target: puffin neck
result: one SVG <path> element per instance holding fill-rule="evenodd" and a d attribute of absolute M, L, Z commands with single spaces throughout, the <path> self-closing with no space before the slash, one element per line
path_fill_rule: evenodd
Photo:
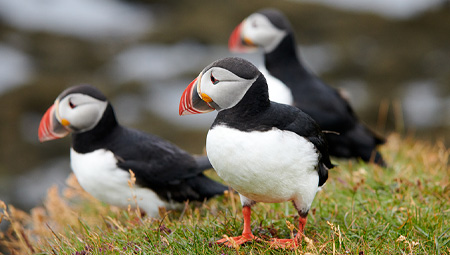
<path fill-rule="evenodd" d="M 77 133 L 72 133 L 72 147 L 76 152 L 80 153 L 84 153 L 91 152 L 98 149 L 102 148 L 104 144 L 107 137 L 119 126 L 114 113 L 112 106 L 108 103 L 107 107 L 102 117 L 97 125 L 92 129 L 85 132 Z"/>
<path fill-rule="evenodd" d="M 294 37 L 292 32 L 289 32 L 286 36 L 274 50 L 264 54 L 264 60 L 266 68 L 270 73 L 276 77 L 280 77 L 276 74 L 278 74 L 284 70 L 294 68 L 298 73 L 298 69 L 303 73 L 307 74 L 308 72 L 301 63 L 298 57 L 298 53 L 297 48 Z"/>

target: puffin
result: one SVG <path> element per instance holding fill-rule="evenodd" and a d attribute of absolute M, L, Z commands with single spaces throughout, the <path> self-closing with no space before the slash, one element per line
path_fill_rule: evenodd
<path fill-rule="evenodd" d="M 70 153 L 70 160 L 71 168 L 82 188 L 97 199 L 105 203 L 121 207 L 136 206 L 132 199 L 135 195 L 137 204 L 149 217 L 159 217 L 159 207 L 170 209 L 180 209 L 185 201 L 203 201 L 217 195 L 223 194 L 227 187 L 205 176 L 202 171 L 212 168 L 207 156 L 193 156 L 173 144 L 154 135 L 120 125 L 117 120 L 112 106 L 102 92 L 93 86 L 86 84 L 81 84 L 66 89 L 57 97 L 54 103 L 45 113 L 40 122 L 38 133 L 39 140 L 43 142 L 61 138 L 71 133 L 72 139 Z M 129 169 L 135 174 L 136 182 L 132 190 L 129 186 L 128 182 L 131 176 Z"/>
<path fill-rule="evenodd" d="M 249 61 L 236 57 L 229 57 L 216 61 L 205 67 L 183 92 L 179 107 L 179 114 L 184 115 L 205 113 L 216 110 L 218 113 L 207 134 L 206 145 L 207 156 L 219 176 L 240 195 L 244 224 L 242 235 L 235 237 L 221 239 L 216 242 L 231 247 L 233 243 L 240 245 L 252 240 L 261 240 L 251 233 L 251 208 L 256 202 L 277 203 L 291 200 L 299 215 L 299 231 L 294 239 L 270 239 L 270 244 L 277 248 L 295 247 L 304 230 L 310 208 L 317 191 L 323 186 L 328 177 L 328 169 L 334 167 L 328 154 L 326 138 L 318 125 L 311 117 L 301 110 L 292 106 L 275 102 L 269 100 L 268 87 L 264 75 Z"/>
<path fill-rule="evenodd" d="M 261 71 L 265 71 L 268 82 L 270 99 L 274 101 L 295 106 L 311 116 L 319 125 L 324 132 L 329 145 L 329 154 L 339 158 L 359 158 L 366 162 L 373 162 L 385 168 L 386 164 L 381 154 L 377 149 L 378 145 L 385 143 L 385 139 L 370 129 L 360 121 L 348 102 L 338 91 L 325 83 L 305 67 L 300 60 L 293 30 L 287 18 L 279 11 L 275 9 L 264 9 L 250 15 L 239 24 L 232 32 L 228 44 L 230 51 L 245 53 L 260 49 L 264 51 L 264 65 Z"/>

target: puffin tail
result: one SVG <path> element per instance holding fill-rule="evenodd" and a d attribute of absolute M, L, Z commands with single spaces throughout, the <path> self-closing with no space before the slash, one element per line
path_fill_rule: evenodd
<path fill-rule="evenodd" d="M 384 160 L 380 152 L 375 150 L 371 153 L 373 153 L 373 162 L 381 167 L 386 168 L 388 167 L 387 163 Z"/>
<path fill-rule="evenodd" d="M 327 166 L 323 163 L 320 162 L 318 165 L 319 183 L 319 187 L 323 186 L 328 178 L 328 170 Z M 331 166 L 330 168 L 334 167 L 334 164 L 333 166 L 330 162 Z"/>
<path fill-rule="evenodd" d="M 203 172 L 205 170 L 213 168 L 207 156 L 194 156 L 195 160 L 197 163 L 197 168 L 198 172 Z"/>
<path fill-rule="evenodd" d="M 195 178 L 193 178 L 189 180 L 189 184 L 198 195 L 199 196 L 199 200 L 209 199 L 210 198 L 218 195 L 222 195 L 227 189 L 228 191 L 228 187 L 224 185 L 209 178 L 203 174 L 201 174 Z"/>
<path fill-rule="evenodd" d="M 201 199 L 201 200 L 208 199 L 217 195 L 220 195 L 224 193 L 224 191 L 228 190 L 228 187 L 220 183 L 209 178 L 202 173 L 200 173 L 197 177 L 190 179 L 190 184 L 193 189 L 197 192 Z M 213 168 L 207 156 L 194 156 L 197 163 L 197 171 L 202 172 L 208 169 L 212 169 Z"/>

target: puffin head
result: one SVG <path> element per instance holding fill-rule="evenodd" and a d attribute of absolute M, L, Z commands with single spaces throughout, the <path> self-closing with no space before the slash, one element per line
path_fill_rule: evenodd
<path fill-rule="evenodd" d="M 85 132 L 91 130 L 98 124 L 104 113 L 108 105 L 108 102 L 106 98 L 99 90 L 92 86 L 88 85 L 77 85 L 69 88 L 63 91 L 56 99 L 53 105 L 45 113 L 41 120 L 38 132 L 39 140 L 42 142 L 64 137 L 72 132 L 77 133 Z"/>
<path fill-rule="evenodd" d="M 255 81 L 262 75 L 256 67 L 248 61 L 241 58 L 233 57 L 218 60 L 209 65 L 201 71 L 197 78 L 193 80 L 185 90 L 182 95 L 179 107 L 179 115 L 185 115 L 203 113 L 209 112 L 215 110 L 219 111 L 232 108 L 242 100 L 247 92 L 252 86 Z M 265 82 L 266 90 L 267 92 L 267 86 Z"/>
<path fill-rule="evenodd" d="M 259 47 L 263 48 L 266 53 L 271 52 L 281 42 L 283 38 L 287 36 L 291 30 L 291 25 L 283 13 L 275 9 L 264 9 L 252 14 L 242 21 L 233 31 L 229 39 L 229 49 L 234 52 L 248 52 L 256 49 Z"/>

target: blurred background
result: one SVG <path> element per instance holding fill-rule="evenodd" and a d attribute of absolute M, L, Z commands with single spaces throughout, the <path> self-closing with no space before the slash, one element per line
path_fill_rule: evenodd
<path fill-rule="evenodd" d="M 215 116 L 211 114 L 185 117 L 178 116 L 178 106 L 181 93 L 205 66 L 216 59 L 232 55 L 227 48 L 228 37 L 235 26 L 251 13 L 265 7 L 276 7 L 285 13 L 292 23 L 304 63 L 329 84 L 346 92 L 354 109 L 362 120 L 384 135 L 395 132 L 430 141 L 443 140 L 448 147 L 450 140 L 450 5 L 448 0 L 327 0 L 255 1 L 167 0 L 154 1 L 98 0 L 0 0 L 0 199 L 24 210 L 42 202 L 49 187 L 54 184 L 62 185 L 70 172 L 69 159 L 70 138 L 39 144 L 37 133 L 40 118 L 62 90 L 78 83 L 89 83 L 101 89 L 111 101 L 121 123 L 158 135 L 193 153 L 203 153 L 206 132 Z M 258 65 L 262 59 L 261 51 L 251 55 L 240 55 Z"/>

